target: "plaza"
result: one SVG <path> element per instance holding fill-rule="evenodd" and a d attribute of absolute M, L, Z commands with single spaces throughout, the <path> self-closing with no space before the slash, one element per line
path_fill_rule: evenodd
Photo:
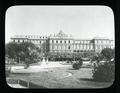
<path fill-rule="evenodd" d="M 42 71 L 42 70 L 38 72 L 24 73 L 26 72 L 16 73 L 18 72 L 11 74 L 11 76 L 7 79 L 10 80 L 8 79 L 22 80 L 23 82 L 36 84 L 38 87 L 35 88 L 40 88 L 40 90 L 43 86 L 45 88 L 56 89 L 58 88 L 63 89 L 67 89 L 86 88 L 84 89 L 93 88 L 106 88 L 111 86 L 112 84 L 112 82 L 96 82 L 92 80 L 92 68 L 80 68 L 82 69 L 75 71 L 77 70 L 73 70 L 70 66 L 66 66 L 62 67 L 48 68 L 45 69 L 47 70 Z M 27 88 L 29 88 L 29 86 L 27 86 L 21 83 L 23 85 Z M 16 86 L 14 87 L 12 88 L 14 88 L 18 87 Z M 34 88 L 36 87 L 32 87 L 30 88 Z M 29 67 L 28 71 L 30 69 Z"/>

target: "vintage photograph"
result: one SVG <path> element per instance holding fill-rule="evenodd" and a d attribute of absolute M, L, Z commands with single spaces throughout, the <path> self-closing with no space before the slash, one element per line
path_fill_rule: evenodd
<path fill-rule="evenodd" d="M 16 6 L 12 6 L 7 9 L 5 19 L 5 69 L 6 81 L 8 86 L 14 88 L 18 88 L 31 89 L 31 88 L 42 89 L 87 89 L 106 88 L 112 86 L 115 79 L 115 32 L 114 15 L 113 11 L 110 7 L 106 6 L 84 5 L 65 5 L 36 5 L 38 6 L 32 5 L 20 5 Z"/>

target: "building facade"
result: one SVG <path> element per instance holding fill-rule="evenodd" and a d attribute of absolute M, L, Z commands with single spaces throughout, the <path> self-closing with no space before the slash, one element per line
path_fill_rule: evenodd
<path fill-rule="evenodd" d="M 83 39 L 85 40 L 79 39 L 75 39 L 71 36 L 73 35 L 68 35 L 62 32 L 64 31 L 60 30 L 61 31 L 57 34 L 55 34 L 47 36 L 31 35 L 17 35 L 12 37 L 11 40 L 13 42 L 19 43 L 24 42 L 31 42 L 38 46 L 39 48 L 43 49 L 43 48 L 48 52 L 70 52 L 75 53 L 91 51 L 96 52 L 101 52 L 102 49 L 107 48 L 112 48 L 113 50 L 114 46 L 114 40 L 112 40 L 105 38 L 96 37 L 91 40 L 89 40 Z"/>

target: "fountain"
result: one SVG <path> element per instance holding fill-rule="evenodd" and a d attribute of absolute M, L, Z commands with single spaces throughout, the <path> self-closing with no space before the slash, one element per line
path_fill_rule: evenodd
<path fill-rule="evenodd" d="M 41 66 L 46 66 L 46 63 L 45 58 L 44 56 L 41 62 Z"/>

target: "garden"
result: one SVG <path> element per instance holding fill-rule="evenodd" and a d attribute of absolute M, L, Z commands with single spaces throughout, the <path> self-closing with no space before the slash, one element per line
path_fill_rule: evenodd
<path fill-rule="evenodd" d="M 50 62 L 51 62 L 50 64 L 58 62 L 61 66 L 60 67 L 48 68 L 43 68 L 44 70 L 39 72 L 33 73 L 24 73 L 26 72 L 20 73 L 12 73 L 10 69 L 14 66 L 23 66 L 25 70 L 30 70 L 30 66 L 33 66 L 38 64 L 37 61 L 38 61 L 37 59 L 42 56 L 40 56 L 40 52 L 36 51 L 37 48 L 34 45 L 30 44 L 22 44 L 27 46 L 25 46 L 26 51 L 22 45 L 18 45 L 23 48 L 22 49 L 17 47 L 18 49 L 15 51 L 11 51 L 13 52 L 11 55 L 10 49 L 12 48 L 7 46 L 6 51 L 7 49 L 6 54 L 9 60 L 10 58 L 14 59 L 17 63 L 7 63 L 6 68 L 6 80 L 13 79 L 22 80 L 25 82 L 36 84 L 38 86 L 41 86 L 45 88 L 104 88 L 109 87 L 113 84 L 114 80 L 115 72 L 115 65 L 114 56 L 115 58 L 114 50 L 112 49 L 106 48 L 101 51 L 102 52 L 96 55 L 90 56 L 88 57 L 92 60 L 90 60 L 88 65 L 85 64 L 85 59 L 83 59 L 81 55 L 76 57 L 76 59 L 74 55 L 75 61 L 69 59 L 71 58 L 74 59 L 70 56 L 72 55 L 66 55 L 66 57 L 64 61 L 65 64 L 61 64 L 62 60 L 53 61 L 54 57 Z M 13 47 L 13 43 L 11 46 Z M 34 87 L 30 87 L 28 88 L 32 88 Z M 19 52 L 15 52 L 18 51 L 19 49 Z M 23 56 L 26 55 L 26 57 Z M 102 61 L 105 60 L 104 62 Z M 29 48 L 27 47 L 29 46 Z M 17 53 L 17 57 L 16 55 Z M 27 60 L 26 58 L 27 56 Z M 21 58 L 21 62 L 20 60 Z M 40 88 L 42 87 L 38 87 Z M 28 48 L 28 51 L 27 49 Z M 22 54 L 19 54 L 20 53 Z M 59 57 L 58 58 L 59 60 Z"/>

